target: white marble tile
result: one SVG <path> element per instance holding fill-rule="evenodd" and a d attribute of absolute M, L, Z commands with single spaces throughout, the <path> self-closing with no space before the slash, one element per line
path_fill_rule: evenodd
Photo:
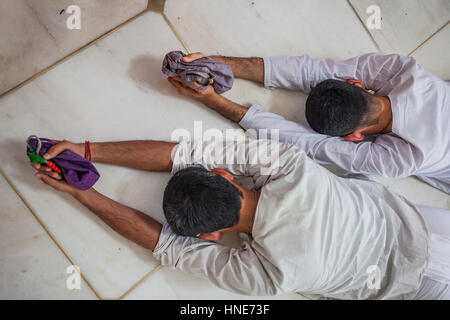
<path fill-rule="evenodd" d="M 388 0 L 350 0 L 357 11 L 362 20 L 366 22 L 370 15 L 365 12 L 370 5 L 377 5 L 381 10 L 382 23 L 380 30 L 369 30 L 384 53 L 397 53 L 407 55 L 415 49 L 424 41 L 449 20 L 450 14 L 450 2 L 447 0 Z M 444 58 L 445 54 L 443 52 L 441 58 Z"/>
<path fill-rule="evenodd" d="M 54 39 L 60 49 L 67 55 L 90 41 L 95 39 L 109 30 L 146 9 L 148 2 L 147 0 L 60 0 L 56 1 L 52 0 L 26 0 L 39 19 L 45 26 L 48 32 Z M 80 15 L 81 29 L 68 29 L 66 23 L 72 13 L 65 12 L 70 5 L 77 5 L 80 9 Z"/>
<path fill-rule="evenodd" d="M 174 129 L 183 127 L 192 130 L 194 120 L 203 120 L 204 128 L 228 128 L 231 124 L 199 104 L 182 99 L 170 85 L 160 71 L 163 57 L 166 52 L 173 49 L 180 49 L 180 45 L 161 16 L 155 13 L 146 13 L 145 15 L 15 92 L 0 100 L 0 122 L 1 150 L 9 150 L 0 154 L 3 168 L 72 257 L 103 298 L 117 298 L 157 265 L 150 252 L 122 238 L 86 209 L 68 196 L 57 194 L 35 179 L 25 156 L 24 141 L 29 134 L 36 134 L 43 137 L 64 138 L 76 141 L 106 141 L 136 139 L 169 139 Z M 141 210 L 160 220 L 163 218 L 161 206 L 163 189 L 169 178 L 168 174 L 143 172 L 105 165 L 97 165 L 102 177 L 96 186 L 98 190 L 117 200 Z M 143 32 L 143 30 L 158 30 L 158 32 Z"/>
<path fill-rule="evenodd" d="M 192 51 L 202 51 L 207 54 L 218 54 L 236 56 L 293 55 L 310 54 L 316 57 L 345 58 L 371 51 L 376 51 L 376 48 L 351 8 L 345 0 L 282 0 L 278 1 L 262 0 L 243 1 L 239 0 L 219 1 L 197 0 L 186 1 L 168 0 L 166 4 L 165 13 L 171 22 Z"/>
<path fill-rule="evenodd" d="M 305 299 L 300 295 L 292 293 L 284 294 L 277 296 L 250 296 L 233 293 L 214 286 L 210 281 L 195 277 L 178 270 L 173 270 L 163 267 L 137 287 L 130 294 L 125 297 L 126 300 L 148 300 L 152 299 L 181 300 L 213 300 L 217 299 L 226 300 L 246 300 L 250 299 L 255 300 L 271 299 L 290 300 L 301 300 Z"/>
<path fill-rule="evenodd" d="M 0 5 L 0 35 L 2 40 L 0 44 L 0 94 L 15 86 L 29 77 L 60 59 L 145 9 L 147 5 L 147 0 L 57 0 L 1 0 Z M 69 30 L 65 24 L 70 15 L 62 11 L 70 5 L 78 5 L 81 10 L 81 30 Z"/>
<path fill-rule="evenodd" d="M 433 73 L 439 77 L 444 80 L 450 80 L 450 54 L 449 56 L 450 48 L 450 25 L 448 25 L 437 34 L 428 42 L 413 55 L 422 66 L 429 71 Z"/>
<path fill-rule="evenodd" d="M 32 11 L 26 4 L 25 0 L 1 0 L 0 6 L 0 94 L 15 86 L 43 68 L 58 60 L 58 57 L 62 54 L 54 41 L 46 31 Z"/>
<path fill-rule="evenodd" d="M 67 290 L 66 281 L 70 275 L 66 271 L 70 264 L 66 258 L 8 184 L 4 178 L 0 175 L 0 299 L 96 299 L 95 295 L 81 278 L 80 289 Z"/>

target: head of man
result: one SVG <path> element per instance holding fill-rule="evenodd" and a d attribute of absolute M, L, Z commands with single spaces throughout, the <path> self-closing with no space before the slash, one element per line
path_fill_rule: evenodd
<path fill-rule="evenodd" d="M 306 106 L 306 118 L 312 129 L 322 134 L 345 137 L 346 140 L 353 141 L 360 141 L 364 139 L 366 135 L 382 133 L 390 123 L 391 119 L 390 103 L 387 98 L 375 95 L 364 89 L 364 85 L 360 81 L 354 80 L 351 83 L 337 80 L 327 80 L 320 83 L 312 89 L 307 99 Z"/>
<path fill-rule="evenodd" d="M 187 236 L 199 236 L 205 240 L 220 240 L 227 232 L 232 232 L 239 222 L 243 196 L 240 186 L 236 185 L 233 181 L 233 176 L 228 172 L 222 169 L 216 169 L 209 171 L 202 167 L 189 167 L 177 172 L 169 181 L 164 192 L 163 203 L 163 210 L 168 223 L 176 234 Z"/>

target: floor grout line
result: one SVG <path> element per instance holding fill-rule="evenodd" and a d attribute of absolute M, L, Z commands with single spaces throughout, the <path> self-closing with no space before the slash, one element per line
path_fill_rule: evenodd
<path fill-rule="evenodd" d="M 119 297 L 119 300 L 122 300 L 139 286 L 146 280 L 164 266 L 160 264 L 148 273 L 129 289 L 125 292 Z M 161 12 L 161 14 L 167 24 L 175 36 L 185 49 L 186 50 L 188 54 L 192 52 L 191 51 L 181 37 L 167 17 L 164 13 L 165 12 Z"/>
<path fill-rule="evenodd" d="M 426 44 L 432 39 L 439 33 L 449 25 L 450 21 L 450 20 L 449 20 L 429 37 L 425 40 L 415 49 L 410 53 L 409 52 L 408 57 L 412 56 L 413 55 Z"/>
<path fill-rule="evenodd" d="M 360 16 L 355 8 L 351 3 L 350 0 L 347 0 L 348 5 L 349 5 L 355 14 L 365 30 L 369 36 L 376 47 L 379 53 L 383 53 L 383 51 L 376 41 L 372 34 L 368 29 L 366 25 Z"/>
<path fill-rule="evenodd" d="M 161 264 L 160 264 L 148 273 L 135 284 L 118 298 L 121 300 L 123 299 L 130 293 L 146 280 L 164 266 Z"/>
<path fill-rule="evenodd" d="M 125 292 L 119 297 L 119 300 L 122 300 L 139 286 L 146 280 L 164 266 L 160 264 L 148 273 L 129 289 Z M 167 17 L 164 13 L 165 12 L 161 12 L 161 14 L 167 24 L 176 37 L 180 42 L 187 52 L 187 53 L 191 53 L 191 51 L 181 37 Z"/>
<path fill-rule="evenodd" d="M 16 187 L 14 184 L 3 170 L 4 169 L 0 168 L 0 174 L 6 181 L 16 194 L 21 200 L 25 206 L 30 212 L 41 226 L 55 244 L 71 264 L 72 265 L 77 265 L 68 254 L 66 251 L 49 230 L 25 198 Z M 82 278 L 97 297 L 98 299 L 102 300 L 102 298 L 97 291 L 81 271 L 80 270 L 80 275 Z"/>
<path fill-rule="evenodd" d="M 60 59 L 54 63 L 31 76 L 17 85 L 0 94 L 0 99 L 9 94 L 29 83 L 38 77 L 53 69 L 53 68 L 62 63 L 89 47 L 111 34 L 122 27 L 133 21 L 150 10 L 146 9 L 145 10 L 130 18 L 113 28 L 108 31 L 97 38 L 91 41 L 64 57 Z"/>
<path fill-rule="evenodd" d="M 173 25 L 167 17 L 163 11 L 161 14 L 168 25 L 170 29 L 171 29 L 175 36 L 181 43 L 183 47 L 184 47 L 188 54 L 192 53 L 191 51 L 178 33 Z"/>

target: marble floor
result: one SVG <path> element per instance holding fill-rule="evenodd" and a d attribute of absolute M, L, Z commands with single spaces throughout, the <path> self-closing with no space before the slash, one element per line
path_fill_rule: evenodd
<path fill-rule="evenodd" d="M 109 30 L 146 9 L 148 0 L 12 0 L 1 0 L 0 5 L 0 39 L 2 39 L 0 46 L 0 95 L 6 92 L 35 74 L 105 33 Z M 66 22 L 71 20 L 72 12 L 68 6 L 78 6 L 80 10 L 80 29 L 69 29 Z"/>
<path fill-rule="evenodd" d="M 374 1 L 385 11 L 407 12 L 401 23 L 395 24 L 395 14 L 383 15 L 387 30 L 377 35 L 363 25 L 366 0 L 327 0 L 277 1 L 277 7 L 269 0 L 240 1 L 168 0 L 163 14 L 148 12 L 22 87 L 0 98 L 0 166 L 2 173 L 0 180 L 0 240 L 0 298 L 63 299 L 248 299 L 219 289 L 208 282 L 177 271 L 161 268 L 150 252 L 119 236 L 95 216 L 68 196 L 55 193 L 35 178 L 24 154 L 24 141 L 29 134 L 75 141 L 107 141 L 137 139 L 169 139 L 172 131 L 180 127 L 193 131 L 194 120 L 203 120 L 203 128 L 238 128 L 196 102 L 182 99 L 168 83 L 159 70 L 165 53 L 172 50 L 197 51 L 234 56 L 295 55 L 307 53 L 313 56 L 343 59 L 367 52 L 383 51 L 413 52 L 420 63 L 443 78 L 450 79 L 448 54 L 449 42 L 448 25 L 416 51 L 426 39 L 445 24 L 445 18 L 450 16 L 449 2 L 433 0 L 425 14 L 421 5 L 413 6 L 400 0 L 395 6 L 385 1 Z M 143 172 L 99 164 L 98 168 L 102 176 L 96 186 L 99 191 L 116 200 L 136 208 L 161 221 L 163 217 L 161 203 L 163 187 L 169 178 L 168 174 Z M 243 80 L 237 80 L 233 89 L 224 96 L 246 105 L 256 101 L 267 109 L 299 122 L 304 122 L 302 110 L 305 99 L 304 94 L 282 90 L 273 91 Z M 413 178 L 396 180 L 386 179 L 379 180 L 415 203 L 450 208 L 449 196 Z M 58 49 L 52 40 L 39 45 L 57 58 L 90 40 L 70 39 Z M 79 266 L 82 276 L 80 291 L 66 289 L 67 267 L 73 264 Z M 10 86 L 16 85 L 21 73 L 17 70 L 5 81 Z M 301 299 L 299 295 L 287 294 L 275 298 L 284 299 Z M 25 0 L 20 4 L 28 8 L 36 1 Z M 54 31 L 55 39 L 67 39 Z M 406 34 L 409 41 L 400 41 Z"/>

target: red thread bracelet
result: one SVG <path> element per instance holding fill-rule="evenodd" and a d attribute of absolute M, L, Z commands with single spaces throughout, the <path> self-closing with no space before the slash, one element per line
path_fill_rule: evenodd
<path fill-rule="evenodd" d="M 90 146 L 90 142 L 86 140 L 85 143 L 85 153 L 84 157 L 89 161 L 91 161 L 91 155 Z"/>

